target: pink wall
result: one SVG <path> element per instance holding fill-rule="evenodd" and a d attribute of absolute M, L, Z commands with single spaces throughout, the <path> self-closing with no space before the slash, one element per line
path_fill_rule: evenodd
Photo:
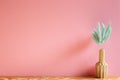
<path fill-rule="evenodd" d="M 120 4 L 119 0 L 0 0 L 0 75 L 7 75 L 11 76 L 15 75 L 34 76 L 81 76 L 94 75 L 94 68 L 95 64 L 98 60 L 98 53 L 99 47 L 95 44 L 91 38 L 91 33 L 93 29 L 97 26 L 98 21 L 107 23 L 112 22 L 112 26 L 113 30 L 110 40 L 105 44 L 106 55 L 106 59 L 109 65 L 109 75 L 120 75 L 120 66 L 119 62 L 120 58 L 120 36 L 119 38 L 120 30 Z"/>

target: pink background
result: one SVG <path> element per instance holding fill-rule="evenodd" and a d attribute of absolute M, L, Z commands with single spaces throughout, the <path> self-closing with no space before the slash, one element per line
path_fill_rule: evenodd
<path fill-rule="evenodd" d="M 98 53 L 99 47 L 92 41 L 91 34 L 93 30 L 97 25 L 98 22 L 103 22 L 107 25 L 111 21 L 113 30 L 110 40 L 105 44 L 106 56 L 106 60 L 109 65 L 109 75 L 115 76 L 120 75 L 120 62 L 119 64 L 120 56 L 120 36 L 119 38 L 120 32 L 120 0 L 0 0 L 0 75 L 19 76 L 90 76 L 95 74 L 94 68 L 95 64 L 98 60 Z"/>

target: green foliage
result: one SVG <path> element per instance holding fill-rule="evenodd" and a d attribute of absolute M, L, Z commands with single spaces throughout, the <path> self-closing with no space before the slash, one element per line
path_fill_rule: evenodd
<path fill-rule="evenodd" d="M 112 31 L 111 25 L 109 23 L 107 28 L 104 24 L 103 22 L 102 25 L 99 23 L 98 24 L 98 28 L 93 31 L 92 36 L 93 34 L 93 39 L 97 44 L 101 44 L 107 41 L 109 38 Z"/>

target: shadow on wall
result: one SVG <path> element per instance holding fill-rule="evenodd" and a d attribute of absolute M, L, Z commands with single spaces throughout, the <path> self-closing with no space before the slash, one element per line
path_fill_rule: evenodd
<path fill-rule="evenodd" d="M 95 66 L 91 66 L 91 67 L 84 71 L 86 72 L 82 73 L 82 75 L 78 73 L 77 76 L 86 77 L 93 77 L 91 78 L 96 77 L 95 70 Z"/>
<path fill-rule="evenodd" d="M 83 50 L 84 52 L 88 47 L 90 44 L 92 39 L 91 38 L 91 37 L 81 40 L 79 40 L 74 43 L 74 45 L 70 46 L 66 49 L 64 50 L 66 51 L 61 51 L 62 55 L 59 57 L 63 60 L 61 61 L 60 59 L 61 63 L 62 61 L 66 61 L 66 59 L 69 59 L 75 56 L 78 56 L 80 52 L 81 54 L 83 52 L 84 54 Z M 59 51 L 59 53 L 60 53 L 60 52 Z"/>
<path fill-rule="evenodd" d="M 85 50 L 87 49 L 91 42 L 91 38 L 87 38 L 81 41 L 76 42 L 74 46 L 70 46 L 66 52 L 67 54 L 68 52 L 68 56 L 74 56 L 74 53 L 79 53 L 77 52 L 81 53 Z"/>
<path fill-rule="evenodd" d="M 54 66 L 55 70 L 57 66 L 58 68 L 57 69 L 61 68 L 61 67 L 65 69 L 66 68 L 69 66 L 65 67 L 67 66 L 62 66 L 62 65 L 67 63 L 68 62 L 70 61 L 68 60 L 72 60 L 71 59 L 76 61 L 76 57 L 79 58 L 77 57 L 81 55 L 79 54 L 84 54 L 84 51 L 88 49 L 92 41 L 91 37 L 87 38 L 84 38 L 86 39 L 80 40 L 79 39 L 75 42 L 71 44 L 75 44 L 68 47 L 62 51 L 62 50 L 59 52 L 60 54 L 57 58 L 56 62 L 54 63 L 55 65 Z M 78 69 L 72 69 L 70 72 L 72 71 L 73 72 L 73 76 L 75 71 L 76 72 L 79 74 L 75 75 L 76 76 L 82 76 L 82 77 L 86 76 L 84 77 L 89 76 L 89 77 L 92 76 L 90 77 L 94 76 L 94 71 L 95 73 L 94 68 L 95 67 L 93 67 L 89 68 L 89 69 L 84 71 L 82 74 L 78 72 L 80 70 Z M 76 64 L 75 62 L 75 66 L 79 65 L 80 64 Z M 71 63 L 68 63 L 68 64 L 72 65 L 71 64 L 74 64 L 72 63 L 70 64 Z M 64 72 L 65 71 L 61 72 L 64 73 Z M 79 67 L 74 67 L 77 68 Z"/>

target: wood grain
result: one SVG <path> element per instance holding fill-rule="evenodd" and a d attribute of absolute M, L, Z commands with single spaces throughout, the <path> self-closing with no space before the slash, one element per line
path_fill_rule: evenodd
<path fill-rule="evenodd" d="M 13 76 L 9 77 L 2 77 L 1 75 L 0 80 L 120 80 L 120 77 L 110 77 L 103 79 L 95 78 L 81 77 L 16 77 L 18 76 L 14 77 L 16 76 L 11 77 Z"/>

